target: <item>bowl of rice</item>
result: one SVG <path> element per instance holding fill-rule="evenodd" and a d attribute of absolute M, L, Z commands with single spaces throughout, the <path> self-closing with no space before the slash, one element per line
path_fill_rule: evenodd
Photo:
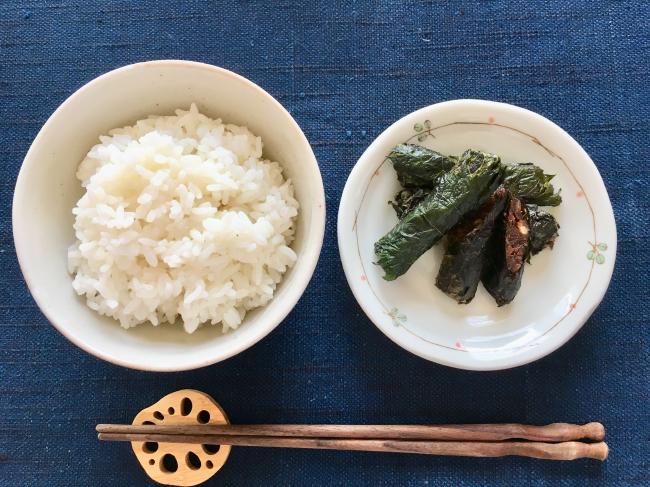
<path fill-rule="evenodd" d="M 17 180 L 13 204 L 14 241 L 21 269 L 35 301 L 51 323 L 74 344 L 100 358 L 125 367 L 156 371 L 188 370 L 219 362 L 248 348 L 272 331 L 296 305 L 314 271 L 322 245 L 325 225 L 325 196 L 318 165 L 309 143 L 294 119 L 272 96 L 253 83 L 228 70 L 196 62 L 167 60 L 134 64 L 104 74 L 79 89 L 62 104 L 47 121 L 28 150 Z"/>

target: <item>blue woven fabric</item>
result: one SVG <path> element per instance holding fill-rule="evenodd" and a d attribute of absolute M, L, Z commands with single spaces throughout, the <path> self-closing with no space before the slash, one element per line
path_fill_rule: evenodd
<path fill-rule="evenodd" d="M 650 3 L 596 0 L 463 2 L 459 1 L 297 2 L 217 2 L 198 0 L 139 1 L 57 0 L 5 0 L 0 5 L 0 265 L 4 283 L 0 289 L 0 486 L 149 485 L 127 444 L 97 442 L 94 432 L 96 422 L 128 422 L 139 409 L 178 388 L 195 388 L 210 393 L 226 408 L 233 422 L 401 423 L 604 421 L 612 456 L 603 464 L 593 461 L 557 463 L 522 459 L 468 459 L 361 453 L 235 448 L 226 466 L 209 485 L 250 486 L 536 485 L 543 486 L 650 486 L 650 352 L 649 348 L 650 202 Z M 317 272 L 300 303 L 281 326 L 259 344 L 222 364 L 184 373 L 156 374 L 123 369 L 98 360 L 71 345 L 44 319 L 27 291 L 17 263 L 11 234 L 10 207 L 15 178 L 31 141 L 50 113 L 79 86 L 104 72 L 131 62 L 163 58 L 191 59 L 226 67 L 246 76 L 270 92 L 293 114 L 314 147 L 324 179 L 328 206 L 326 238 Z M 385 127 L 412 110 L 438 101 L 467 97 L 505 101 L 539 112 L 568 130 L 591 155 L 603 176 L 614 207 L 619 233 L 617 265 L 608 295 L 584 328 L 563 348 L 537 363 L 504 372 L 472 373 L 431 364 L 398 348 L 379 332 L 359 309 L 345 281 L 336 244 L 336 211 L 346 177 L 363 150 Z"/>

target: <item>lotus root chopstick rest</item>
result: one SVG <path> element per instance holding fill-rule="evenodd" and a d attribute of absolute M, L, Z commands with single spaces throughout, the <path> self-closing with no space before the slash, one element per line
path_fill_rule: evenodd
<path fill-rule="evenodd" d="M 210 445 L 132 441 L 131 445 L 140 464 L 151 479 L 161 484 L 177 486 L 193 486 L 206 481 L 222 468 L 230 454 L 231 445 Z M 140 411 L 133 420 L 133 425 L 153 424 L 158 425 L 218 425 L 229 424 L 229 421 L 221 407 L 208 395 L 196 390 L 185 389 L 168 394 L 154 404 Z"/>

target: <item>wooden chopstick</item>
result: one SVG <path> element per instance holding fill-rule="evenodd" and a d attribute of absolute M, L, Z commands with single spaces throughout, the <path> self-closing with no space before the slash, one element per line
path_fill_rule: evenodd
<path fill-rule="evenodd" d="M 280 425 L 276 424 L 266 425 L 134 425 L 100 424 L 96 427 L 97 433 L 192 435 L 249 436 L 319 438 L 423 440 L 464 441 L 500 441 L 512 439 L 518 439 L 543 442 L 560 442 L 584 439 L 602 441 L 605 436 L 605 428 L 601 423 L 593 422 L 582 425 L 555 423 L 543 426 L 536 426 L 517 424 L 424 425 Z"/>
<path fill-rule="evenodd" d="M 572 441 L 557 443 L 551 443 L 520 441 L 481 442 L 477 441 L 425 441 L 313 438 L 268 436 L 213 435 L 118 433 L 98 433 L 99 439 L 109 441 L 127 441 L 199 444 L 223 444 L 241 446 L 344 450 L 407 453 L 456 456 L 485 457 L 519 456 L 553 460 L 573 460 L 581 458 L 589 458 L 604 461 L 608 456 L 608 447 L 604 442 L 592 443 L 584 443 Z"/>

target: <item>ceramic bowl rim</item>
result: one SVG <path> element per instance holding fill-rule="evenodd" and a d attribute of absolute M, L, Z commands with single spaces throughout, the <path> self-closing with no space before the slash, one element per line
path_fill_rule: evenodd
<path fill-rule="evenodd" d="M 131 369 L 156 372 L 172 372 L 196 369 L 218 363 L 242 352 L 260 341 L 278 326 L 295 306 L 303 294 L 314 274 L 320 255 L 324 238 L 326 222 L 326 207 L 324 186 L 317 160 L 309 142 L 301 128 L 285 107 L 269 93 L 255 83 L 240 75 L 227 69 L 202 62 L 174 59 L 163 59 L 138 62 L 120 67 L 99 75 L 78 88 L 62 102 L 48 118 L 34 138 L 23 160 L 17 177 L 12 200 L 12 230 L 17 259 L 25 282 L 35 302 L 49 323 L 72 343 L 89 354 L 108 362 Z M 321 206 L 313 205 L 311 227 L 305 230 L 305 238 L 310 237 L 313 242 L 312 248 L 306 247 L 298 259 L 308 262 L 303 266 L 302 273 L 292 275 L 292 287 L 283 297 L 283 303 L 269 319 L 258 319 L 256 324 L 257 332 L 249 335 L 247 339 L 237 342 L 228 351 L 204 360 L 189 361 L 182 365 L 147 365 L 131 359 L 119 357 L 92 346 L 70 333 L 66 326 L 53 316 L 48 308 L 41 300 L 26 266 L 22 240 L 17 230 L 20 226 L 20 210 L 16 203 L 27 189 L 28 173 L 35 170 L 32 155 L 43 133 L 52 125 L 57 122 L 56 118 L 72 101 L 86 91 L 107 80 L 132 70 L 160 67 L 180 67 L 205 70 L 231 78 L 256 91 L 273 105 L 294 129 L 295 133 L 309 157 L 305 162 L 312 166 L 311 177 L 315 178 L 318 194 L 314 197 L 323 202 Z"/>

